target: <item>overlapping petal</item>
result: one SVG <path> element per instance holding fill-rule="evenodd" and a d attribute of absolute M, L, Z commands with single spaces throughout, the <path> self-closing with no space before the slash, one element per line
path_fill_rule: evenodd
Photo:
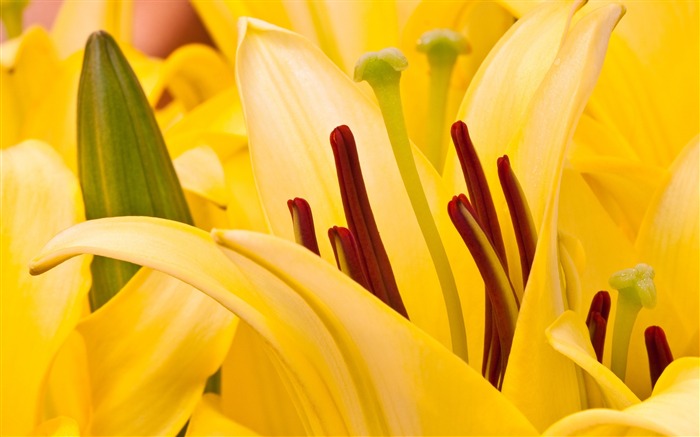
<path fill-rule="evenodd" d="M 71 261 L 50 274 L 42 277 L 29 277 L 26 265 L 39 249 L 56 233 L 82 220 L 84 215 L 78 184 L 74 175 L 66 168 L 61 159 L 48 145 L 35 141 L 29 141 L 1 152 L 2 166 L 2 400 L 2 431 L 9 434 L 26 434 L 32 430 L 40 418 L 40 395 L 43 389 L 44 377 L 58 348 L 76 324 L 85 306 L 85 297 L 90 286 L 89 259 Z"/>
<path fill-rule="evenodd" d="M 239 231 L 215 233 L 216 238 L 233 251 L 225 252 L 233 262 L 227 261 L 203 232 L 181 224 L 148 218 L 113 218 L 85 223 L 60 234 L 32 264 L 35 272 L 42 271 L 82 252 L 92 252 L 148 264 L 175 275 L 201 289 L 231 310 L 236 312 L 270 342 L 287 370 L 298 379 L 295 388 L 310 397 L 322 394 L 318 387 L 307 385 L 314 381 L 313 373 L 303 362 L 292 359 L 322 354 L 321 361 L 313 361 L 316 367 L 330 366 L 326 388 L 346 380 L 350 385 L 342 384 L 329 405 L 312 404 L 330 414 L 335 407 L 348 428 L 334 428 L 348 432 L 368 431 L 403 434 L 533 433 L 533 429 L 524 417 L 478 374 L 431 338 L 392 311 L 336 269 L 296 244 L 265 235 Z M 302 404 L 309 420 L 320 420 L 327 426 L 334 417 L 309 409 L 310 404 Z M 255 283 L 250 290 L 235 276 L 238 270 Z M 281 335 L 279 324 L 287 325 L 284 332 L 294 337 L 293 349 L 287 350 L 289 338 Z"/>
<path fill-rule="evenodd" d="M 698 358 L 682 358 L 671 363 L 659 379 L 650 398 L 622 411 L 599 409 L 588 410 L 569 416 L 554 424 L 545 431 L 545 435 L 699 435 L 700 425 L 697 415 L 700 395 L 700 364 Z"/>

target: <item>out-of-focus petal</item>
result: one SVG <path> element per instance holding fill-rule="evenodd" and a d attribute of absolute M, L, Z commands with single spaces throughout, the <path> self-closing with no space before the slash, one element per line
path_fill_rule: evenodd
<path fill-rule="evenodd" d="M 51 32 L 60 54 L 64 58 L 83 48 L 90 34 L 99 30 L 105 30 L 121 42 L 130 43 L 132 38 L 133 20 L 133 2 L 97 1 L 83 2 L 65 1 L 62 6 L 54 22 Z"/>
<path fill-rule="evenodd" d="M 700 83 L 697 79 L 700 74 L 700 40 L 696 37 L 700 31 L 699 6 L 697 2 L 633 2 L 626 3 L 627 13 L 611 39 L 608 57 L 586 112 L 610 128 L 618 131 L 635 151 L 644 164 L 668 167 L 685 146 L 700 131 Z"/>
<path fill-rule="evenodd" d="M 649 325 L 658 325 L 664 329 L 674 357 L 695 356 L 699 355 L 699 326 L 698 311 L 700 288 L 698 270 L 700 252 L 699 211 L 699 144 L 697 137 L 689 143 L 670 168 L 668 177 L 654 196 L 641 227 L 636 245 L 639 261 L 647 263 L 654 268 L 658 305 L 652 310 L 640 311 L 631 342 L 630 359 L 644 360 L 645 352 L 643 331 Z M 628 366 L 627 382 L 640 396 L 648 393 L 650 387 L 646 366 Z"/>
<path fill-rule="evenodd" d="M 45 421 L 40 424 L 32 431 L 31 435 L 36 436 L 57 436 L 73 437 L 80 436 L 81 434 L 76 421 L 69 417 L 61 416 Z"/>
<path fill-rule="evenodd" d="M 186 436 L 254 436 L 259 434 L 232 420 L 222 412 L 220 404 L 220 396 L 210 393 L 203 396 L 191 416 L 187 429 Z"/>
<path fill-rule="evenodd" d="M 65 167 L 60 157 L 47 145 L 34 140 L 0 151 L 2 171 L 2 373 L 2 430 L 8 434 L 27 434 L 39 421 L 39 399 L 45 376 L 56 351 L 76 324 L 83 308 L 82 304 L 90 286 L 89 259 L 74 260 L 48 275 L 41 277 L 30 277 L 27 264 L 42 246 L 58 232 L 84 219 L 83 206 L 76 177 Z"/>

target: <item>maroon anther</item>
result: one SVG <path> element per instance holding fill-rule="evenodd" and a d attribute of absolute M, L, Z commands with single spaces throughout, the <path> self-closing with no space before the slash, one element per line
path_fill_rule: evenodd
<path fill-rule="evenodd" d="M 353 134 L 347 126 L 343 125 L 334 129 L 330 137 L 331 145 L 333 150 L 343 205 L 348 227 L 355 238 L 362 258 L 365 264 L 365 268 L 370 289 L 376 296 L 386 296 L 385 302 L 398 312 L 408 318 L 407 312 L 400 295 L 389 259 L 383 244 L 372 212 L 363 178 Z"/>
<path fill-rule="evenodd" d="M 365 264 L 360 253 L 355 239 L 352 233 L 349 229 L 342 227 L 335 226 L 327 231 L 334 253 L 337 265 L 340 270 L 365 288 L 371 292 L 365 269 Z M 386 296 L 376 296 L 386 303 Z"/>
<path fill-rule="evenodd" d="M 602 363 L 607 326 L 611 305 L 610 295 L 607 291 L 601 290 L 593 297 L 587 317 L 586 321 L 589 331 L 590 339 L 598 361 Z"/>
<path fill-rule="evenodd" d="M 501 186 L 506 200 L 515 234 L 519 251 L 523 283 L 523 288 L 527 283 L 531 267 L 534 259 L 537 239 L 537 234 L 527 201 L 520 185 L 511 167 L 508 156 L 505 155 L 497 160 L 498 173 Z"/>
<path fill-rule="evenodd" d="M 469 135 L 467 125 L 462 121 L 456 121 L 451 128 L 451 135 L 460 163 L 474 211 L 473 215 L 489 239 L 503 266 L 507 271 L 507 260 L 499 222 L 485 175 L 476 151 Z M 487 377 L 494 373 L 493 367 L 498 361 L 490 357 L 492 345 L 499 343 L 498 333 L 496 329 L 491 329 L 493 313 L 490 300 L 486 296 L 485 303 L 485 325 L 484 348 L 482 362 L 482 374 Z M 489 292 L 485 290 L 485 295 L 488 296 Z"/>
<path fill-rule="evenodd" d="M 645 331 L 645 341 L 648 358 L 650 375 L 652 387 L 654 387 L 658 379 L 665 369 L 673 360 L 673 356 L 668 343 L 665 333 L 661 327 L 657 326 L 650 326 Z"/>
<path fill-rule="evenodd" d="M 296 242 L 318 255 L 320 255 L 319 249 L 315 233 L 313 218 L 310 206 L 306 200 L 302 198 L 296 198 L 286 201 L 292 218 Z"/>
<path fill-rule="evenodd" d="M 486 325 L 486 329 L 490 334 L 486 334 L 486 342 L 484 347 L 491 350 L 484 361 L 482 372 L 494 386 L 499 387 L 503 374 L 506 368 L 514 334 L 519 304 L 511 283 L 494 249 L 477 220 L 474 209 L 465 195 L 461 194 L 452 198 L 448 205 L 448 213 L 455 227 L 470 251 L 484 281 L 487 294 L 487 299 L 491 304 L 495 326 Z M 495 341 L 498 341 L 498 348 L 493 346 Z"/>
<path fill-rule="evenodd" d="M 462 121 L 457 121 L 452 125 L 451 134 L 465 179 L 469 193 L 469 197 L 479 223 L 491 242 L 505 269 L 507 269 L 507 262 L 503 240 L 495 208 L 484 172 L 468 131 L 467 125 Z"/>

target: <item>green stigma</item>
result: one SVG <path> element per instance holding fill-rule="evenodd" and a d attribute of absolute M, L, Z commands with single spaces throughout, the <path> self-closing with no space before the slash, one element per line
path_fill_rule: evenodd
<path fill-rule="evenodd" d="M 653 309 L 656 304 L 656 289 L 653 281 L 654 273 L 653 268 L 646 264 L 639 264 L 633 268 L 622 270 L 613 274 L 609 280 L 610 285 L 618 291 L 618 296 L 613 338 L 613 343 L 611 367 L 614 373 L 624 381 L 631 333 L 639 311 L 643 308 Z"/>
<path fill-rule="evenodd" d="M 354 74 L 355 81 L 367 81 L 373 89 L 380 108 L 397 166 L 437 273 L 447 308 L 453 351 L 466 362 L 468 361 L 466 334 L 464 320 L 456 284 L 442 240 L 430 209 L 418 172 L 414 158 L 412 146 L 408 136 L 401 100 L 400 85 L 401 72 L 407 68 L 408 63 L 402 52 L 395 48 L 389 48 L 376 52 L 371 52 L 364 55 L 357 62 Z"/>
<path fill-rule="evenodd" d="M 444 132 L 450 130 L 446 123 L 447 115 L 447 104 L 450 82 L 458 56 L 467 53 L 471 50 L 464 36 L 450 29 L 436 29 L 424 33 L 418 41 L 417 46 L 418 51 L 426 54 L 430 69 L 430 78 L 428 94 L 428 105 L 426 115 L 426 132 L 424 149 L 428 158 L 437 170 L 441 172 L 444 166 L 445 157 L 447 153 L 447 144 L 444 140 Z"/>

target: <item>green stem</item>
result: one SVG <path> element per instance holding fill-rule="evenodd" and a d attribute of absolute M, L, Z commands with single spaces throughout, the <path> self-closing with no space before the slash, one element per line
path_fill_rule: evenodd
<path fill-rule="evenodd" d="M 621 292 L 618 299 L 613 336 L 611 363 L 611 367 L 614 372 L 623 382 L 625 378 L 628 352 L 631 335 L 635 320 L 642 306 L 626 299 Z"/>
<path fill-rule="evenodd" d="M 406 65 L 405 57 L 396 49 L 387 49 L 381 52 L 366 55 L 358 61 L 355 72 L 355 81 L 366 80 L 372 86 L 378 101 L 400 174 L 409 196 L 410 201 L 437 272 L 446 305 L 453 349 L 455 353 L 467 363 L 468 359 L 466 333 L 459 295 L 446 252 L 433 217 L 419 177 L 406 127 L 402 106 L 399 85 L 401 71 Z"/>
<path fill-rule="evenodd" d="M 653 269 L 645 264 L 639 264 L 633 268 L 620 271 L 613 274 L 609 280 L 610 285 L 618 290 L 618 296 L 613 338 L 611 361 L 611 369 L 623 382 L 625 378 L 630 338 L 638 313 L 643 307 L 650 309 L 656 306 L 656 289 L 653 281 L 654 275 Z"/>
<path fill-rule="evenodd" d="M 427 121 L 425 144 L 426 155 L 436 169 L 442 172 L 447 151 L 447 145 L 444 140 L 444 133 L 449 129 L 446 125 L 446 120 L 449 86 L 458 55 L 468 53 L 468 45 L 462 35 L 449 29 L 437 29 L 424 33 L 418 42 L 417 50 L 426 54 L 430 68 L 430 78 L 426 121 Z"/>

